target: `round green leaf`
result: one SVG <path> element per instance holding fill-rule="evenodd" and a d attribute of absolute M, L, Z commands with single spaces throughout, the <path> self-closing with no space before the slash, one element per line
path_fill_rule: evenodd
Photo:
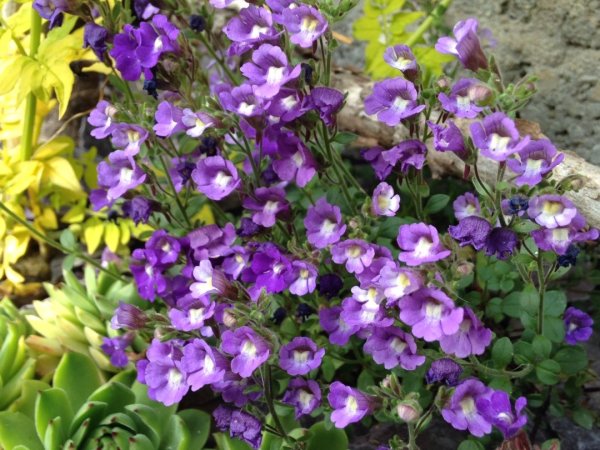
<path fill-rule="evenodd" d="M 348 439 L 344 430 L 336 428 L 332 428 L 328 430 L 323 422 L 318 422 L 312 426 L 309 430 L 312 435 L 307 444 L 307 450 L 321 450 L 325 449 L 330 450 L 348 450 Z"/>
<path fill-rule="evenodd" d="M 536 368 L 536 373 L 538 380 L 544 384 L 549 385 L 553 385 L 558 383 L 561 370 L 559 363 L 553 360 L 547 359 L 549 360 L 542 361 Z"/>
<path fill-rule="evenodd" d="M 504 367 L 509 364 L 513 357 L 514 352 L 512 343 L 508 337 L 504 337 L 496 341 L 492 349 L 492 358 L 496 367 L 500 368 Z"/>
<path fill-rule="evenodd" d="M 573 375 L 585 369 L 588 365 L 588 359 L 586 351 L 581 346 L 571 346 L 563 348 L 557 352 L 553 359 L 560 365 L 562 372 L 568 375 Z"/>

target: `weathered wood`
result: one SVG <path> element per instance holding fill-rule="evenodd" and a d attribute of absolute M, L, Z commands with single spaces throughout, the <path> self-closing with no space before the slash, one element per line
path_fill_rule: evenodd
<path fill-rule="evenodd" d="M 339 129 L 354 132 L 359 136 L 358 145 L 366 147 L 375 146 L 389 147 L 405 139 L 408 133 L 406 128 L 402 126 L 393 128 L 379 122 L 364 113 L 363 101 L 372 92 L 373 82 L 356 71 L 345 69 L 337 69 L 333 81 L 333 86 L 347 93 L 347 103 L 338 116 Z M 579 180 L 574 183 L 578 190 L 566 194 L 576 205 L 591 226 L 600 227 L 600 168 L 589 163 L 571 151 L 560 150 L 566 155 L 564 161 L 553 170 L 553 176 L 558 180 L 578 175 Z M 450 151 L 444 153 L 431 150 L 428 154 L 428 163 L 434 177 L 439 178 L 449 175 L 462 178 L 464 171 L 464 163 Z M 495 182 L 498 163 L 487 158 L 480 158 L 478 169 L 484 181 L 491 183 Z M 533 138 L 541 138 L 543 135 L 538 124 L 524 120 L 517 120 L 517 125 L 522 135 L 528 134 Z M 460 125 L 463 129 L 468 124 L 463 121 Z"/>

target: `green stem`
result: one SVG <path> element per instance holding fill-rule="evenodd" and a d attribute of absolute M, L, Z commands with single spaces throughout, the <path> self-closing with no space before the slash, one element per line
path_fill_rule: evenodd
<path fill-rule="evenodd" d="M 190 230 L 193 228 L 192 224 L 188 216 L 186 211 L 181 202 L 178 194 L 176 190 L 173 182 L 169 173 L 168 168 L 163 156 L 159 155 L 160 160 L 167 179 L 177 205 L 181 212 Z"/>
<path fill-rule="evenodd" d="M 321 132 L 325 145 L 325 149 L 332 168 L 335 174 L 337 179 L 337 183 L 342 190 L 342 192 L 350 210 L 356 213 L 355 206 L 352 201 L 347 185 L 344 183 L 342 173 L 340 173 L 340 169 L 338 166 L 338 160 L 335 158 L 333 149 L 332 149 L 329 137 L 329 133 L 327 128 L 325 124 L 321 121 Z"/>
<path fill-rule="evenodd" d="M 505 370 L 494 369 L 486 366 L 481 363 L 475 356 L 470 358 L 471 363 L 469 364 L 473 367 L 478 371 L 487 375 L 494 376 L 507 376 L 510 378 L 522 378 L 526 376 L 533 370 L 533 366 L 529 364 L 525 365 L 522 369 L 513 371 Z"/>
<path fill-rule="evenodd" d="M 418 450 L 418 447 L 416 443 L 416 439 L 415 426 L 413 423 L 407 423 L 408 433 L 409 440 L 408 445 L 409 450 Z"/>
<path fill-rule="evenodd" d="M 0 201 L 0 208 L 5 212 L 13 219 L 28 229 L 30 233 L 48 245 L 58 250 L 67 255 L 71 254 L 91 265 L 99 270 L 124 283 L 128 283 L 127 279 L 118 274 L 108 270 L 94 259 L 76 249 L 69 249 L 65 247 L 59 242 L 46 236 L 27 221 L 19 216 L 8 208 L 4 203 Z"/>
<path fill-rule="evenodd" d="M 265 386 L 265 397 L 269 411 L 274 421 L 275 427 L 282 438 L 287 442 L 289 441 L 287 434 L 276 412 L 272 394 L 272 380 L 271 367 L 268 363 L 265 368 L 264 380 Z"/>
<path fill-rule="evenodd" d="M 429 28 L 432 24 L 434 19 L 438 17 L 441 17 L 452 3 L 453 0 L 442 0 L 419 26 L 411 35 L 405 43 L 408 47 L 412 47 L 416 42 L 420 40 L 423 35 Z"/>
<path fill-rule="evenodd" d="M 539 287 L 538 285 L 539 299 L 538 307 L 537 330 L 537 335 L 543 335 L 544 319 L 544 299 L 546 283 L 546 276 L 544 272 L 543 265 L 542 252 L 540 251 L 537 258 L 538 274 L 538 279 Z"/>
<path fill-rule="evenodd" d="M 203 33 L 199 33 L 198 36 L 201 41 L 211 56 L 219 65 L 223 70 L 229 79 L 236 85 L 238 84 L 238 81 L 233 73 L 224 60 L 218 56 L 212 46 L 205 37 Z"/>
<path fill-rule="evenodd" d="M 32 157 L 33 142 L 36 118 L 36 105 L 37 99 L 34 93 L 30 92 L 27 96 L 23 124 L 23 131 L 20 148 L 20 161 L 26 161 Z M 30 49 L 29 57 L 35 59 L 40 42 L 41 36 L 41 17 L 35 9 L 31 9 Z"/>

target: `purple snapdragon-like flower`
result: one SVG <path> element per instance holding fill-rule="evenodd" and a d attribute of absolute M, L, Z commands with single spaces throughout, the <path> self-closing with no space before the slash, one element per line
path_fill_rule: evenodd
<path fill-rule="evenodd" d="M 217 428 L 221 431 L 229 431 L 229 435 L 233 438 L 236 438 L 246 442 L 254 449 L 259 449 L 262 442 L 262 433 L 261 422 L 255 417 L 241 410 L 235 410 L 227 406 L 219 405 L 213 412 L 213 416 Z"/>
<path fill-rule="evenodd" d="M 361 327 L 349 324 L 342 318 L 342 307 L 338 306 L 335 306 L 330 308 L 323 308 L 319 310 L 319 322 L 321 326 L 329 335 L 329 340 L 332 344 L 342 346 L 347 344 L 351 336 L 358 332 Z"/>
<path fill-rule="evenodd" d="M 442 37 L 436 43 L 435 48 L 438 52 L 457 56 L 464 67 L 475 72 L 479 69 L 486 69 L 488 65 L 486 57 L 483 51 L 477 34 L 478 26 L 478 21 L 472 17 L 463 21 L 459 21 L 453 28 L 454 38 L 448 37 Z"/>
<path fill-rule="evenodd" d="M 384 61 L 390 66 L 402 72 L 407 79 L 414 80 L 418 72 L 418 66 L 414 55 L 409 47 L 405 45 L 395 45 L 397 46 L 388 47 L 385 51 L 383 57 Z"/>
<path fill-rule="evenodd" d="M 574 204 L 564 196 L 552 194 L 538 196 L 532 197 L 529 201 L 528 216 L 538 224 L 546 228 L 555 228 L 568 226 L 577 214 L 577 210 Z"/>
<path fill-rule="evenodd" d="M 332 88 L 319 86 L 312 89 L 307 102 L 310 107 L 318 112 L 321 119 L 329 127 L 335 125 L 335 116 L 342 108 L 344 101 L 344 94 L 338 90 Z"/>
<path fill-rule="evenodd" d="M 263 42 L 271 38 L 276 35 L 276 31 L 273 27 L 273 20 L 271 12 L 266 8 L 250 5 L 249 7 L 242 9 L 238 15 L 233 17 L 224 27 L 223 31 L 230 40 L 237 43 L 249 44 Z"/>
<path fill-rule="evenodd" d="M 316 287 L 317 269 L 314 265 L 300 260 L 292 261 L 292 267 L 288 274 L 289 291 L 293 294 L 300 296 L 303 296 L 314 291 Z"/>
<path fill-rule="evenodd" d="M 445 421 L 451 424 L 455 429 L 462 430 L 468 430 L 473 436 L 480 437 L 491 432 L 491 424 L 485 419 L 477 405 L 483 399 L 489 399 L 492 391 L 480 381 L 475 379 L 467 379 L 457 386 L 454 392 L 442 410 L 442 415 Z"/>
<path fill-rule="evenodd" d="M 273 169 L 279 178 L 284 181 L 294 181 L 298 187 L 304 187 L 310 182 L 316 173 L 317 164 L 311 152 L 301 140 L 291 133 L 287 133 L 283 135 L 283 141 L 279 142 L 277 155 L 278 159 L 273 162 Z"/>
<path fill-rule="evenodd" d="M 414 224 L 400 225 L 397 241 L 401 251 L 398 257 L 400 261 L 404 262 L 410 266 L 417 266 L 425 263 L 438 261 L 445 258 L 452 253 L 441 244 L 437 230 L 434 226 L 420 223 Z"/>
<path fill-rule="evenodd" d="M 472 245 L 475 250 L 481 250 L 486 244 L 487 238 L 491 231 L 492 227 L 486 219 L 476 216 L 468 216 L 459 221 L 458 225 L 450 226 L 448 230 L 451 237 L 457 241 L 461 247 L 468 245 Z"/>
<path fill-rule="evenodd" d="M 200 298 L 206 295 L 219 292 L 220 290 L 215 284 L 216 272 L 213 268 L 211 262 L 208 260 L 202 260 L 193 270 L 193 276 L 195 280 L 190 286 L 190 291 L 193 298 Z"/>
<path fill-rule="evenodd" d="M 432 363 L 425 376 L 426 383 L 431 384 L 439 382 L 443 382 L 448 386 L 452 387 L 457 385 L 459 378 L 463 371 L 461 366 L 450 358 L 442 358 L 433 362 Z"/>
<path fill-rule="evenodd" d="M 202 339 L 197 338 L 190 341 L 183 349 L 183 356 L 180 364 L 187 375 L 187 383 L 190 387 L 192 391 L 196 391 L 207 385 L 209 385 L 222 380 L 226 371 L 228 370 L 228 361 L 217 350 L 212 348 Z"/>
<path fill-rule="evenodd" d="M 268 293 L 277 293 L 281 292 L 288 287 L 288 282 L 289 272 L 292 266 L 289 260 L 280 250 L 277 246 L 271 243 L 266 243 L 253 256 L 250 266 L 242 271 L 241 278 L 245 283 L 255 282 L 248 290 L 252 300 L 257 301 L 263 289 Z"/>
<path fill-rule="evenodd" d="M 146 175 L 139 166 L 135 165 L 129 159 L 122 159 L 112 162 L 103 161 L 99 163 L 97 168 L 98 176 L 98 182 L 100 187 L 106 190 L 105 194 L 107 203 L 111 204 L 117 199 L 121 197 L 128 191 L 133 189 L 143 183 L 146 179 Z"/>
<path fill-rule="evenodd" d="M 416 291 L 422 287 L 422 280 L 419 274 L 409 269 L 399 267 L 398 263 L 392 262 L 383 266 L 380 271 L 377 283 L 383 290 L 384 295 L 387 300 L 387 306 L 393 304 L 404 296 Z"/>
<path fill-rule="evenodd" d="M 174 134 L 186 130 L 182 122 L 183 112 L 182 110 L 167 101 L 163 101 L 158 106 L 155 115 L 156 124 L 154 125 L 153 129 L 157 136 L 162 137 L 169 137 Z"/>
<path fill-rule="evenodd" d="M 247 78 L 254 87 L 254 92 L 259 96 L 265 98 L 271 98 L 278 94 L 282 86 L 295 79 L 300 75 L 301 68 L 298 64 L 293 68 L 289 66 L 287 57 L 281 48 L 270 44 L 262 44 L 252 55 L 252 61 L 242 65 L 241 70 L 242 74 Z"/>
<path fill-rule="evenodd" d="M 154 265 L 149 261 L 146 249 L 137 249 L 132 252 L 132 259 L 130 264 L 130 268 L 140 297 L 146 300 L 153 302 L 156 296 L 166 292 L 167 285 L 167 281 L 162 272 L 164 268 Z"/>
<path fill-rule="evenodd" d="M 417 170 L 422 170 L 426 160 L 427 147 L 420 141 L 416 139 L 412 139 L 410 140 L 406 140 L 388 150 L 383 152 L 382 156 L 385 161 L 393 167 L 400 165 L 400 170 L 403 174 L 407 174 L 411 166 L 412 167 Z"/>
<path fill-rule="evenodd" d="M 470 192 L 464 194 L 457 197 L 453 203 L 453 207 L 455 216 L 457 220 L 461 220 L 467 217 L 474 216 L 479 216 L 481 213 L 481 209 L 479 201 L 476 195 Z"/>
<path fill-rule="evenodd" d="M 281 18 L 281 22 L 288 32 L 290 36 L 290 40 L 293 44 L 298 45 L 303 48 L 310 48 L 313 44 L 328 28 L 328 23 L 318 10 L 311 6 L 302 4 L 294 8 L 287 8 L 282 11 Z"/>
<path fill-rule="evenodd" d="M 298 419 L 302 416 L 312 413 L 321 403 L 321 391 L 317 382 L 313 380 L 305 380 L 301 378 L 294 378 L 289 382 L 288 387 L 283 397 L 282 402 L 294 406 L 295 410 L 295 418 Z"/>
<path fill-rule="evenodd" d="M 228 91 L 224 91 L 219 94 L 219 96 L 221 103 L 226 110 L 236 113 L 247 118 L 250 118 L 263 115 L 264 113 L 264 101 L 254 93 L 253 87 L 249 84 L 243 84 Z"/>
<path fill-rule="evenodd" d="M 146 356 L 148 362 L 144 369 L 143 378 L 148 387 L 148 396 L 152 399 L 160 402 L 168 406 L 178 403 L 188 391 L 189 388 L 186 379 L 187 375 L 182 367 L 181 362 L 183 355 L 182 349 L 177 341 L 160 342 L 158 339 L 154 339 L 147 351 Z"/>
<path fill-rule="evenodd" d="M 383 154 L 386 150 L 381 147 L 374 147 L 362 151 L 361 155 L 364 159 L 370 163 L 376 175 L 380 181 L 384 180 L 391 172 L 394 167 L 384 159 Z"/>
<path fill-rule="evenodd" d="M 237 170 L 232 162 L 220 156 L 213 156 L 199 160 L 196 166 L 192 173 L 192 178 L 196 185 L 199 191 L 212 200 L 220 200 L 226 197 L 238 187 L 241 182 Z"/>
<path fill-rule="evenodd" d="M 383 328 L 374 328 L 372 332 L 367 339 L 363 347 L 365 352 L 371 354 L 375 362 L 383 366 L 388 370 L 393 368 L 399 366 L 406 370 L 414 370 L 425 362 L 425 356 L 417 355 L 417 346 L 414 339 L 410 334 L 406 333 L 397 327 L 392 326 Z"/>
<path fill-rule="evenodd" d="M 278 94 L 270 99 L 267 107 L 267 112 L 271 123 L 279 123 L 281 124 L 290 122 L 301 116 L 308 111 L 309 107 L 303 93 L 297 90 L 283 87 L 279 90 Z"/>
<path fill-rule="evenodd" d="M 445 293 L 438 289 L 430 288 L 423 288 L 415 292 L 402 298 L 399 302 L 400 314 L 400 320 L 412 327 L 412 333 L 415 337 L 422 338 L 428 342 L 439 340 L 444 336 L 451 336 L 457 332 L 463 320 L 464 312 L 463 308 L 456 307 L 454 303 Z"/>
<path fill-rule="evenodd" d="M 179 256 L 181 249 L 181 245 L 178 239 L 167 234 L 166 230 L 156 230 L 145 244 L 147 258 L 153 265 L 167 265 L 175 263 Z"/>
<path fill-rule="evenodd" d="M 112 338 L 104 337 L 101 347 L 102 351 L 110 357 L 110 361 L 113 366 L 119 368 L 126 367 L 129 362 L 127 355 L 125 351 L 128 346 L 132 344 L 133 338 L 133 334 L 125 334 L 125 335 Z"/>
<path fill-rule="evenodd" d="M 515 215 L 521 217 L 527 212 L 529 205 L 529 200 L 527 197 L 520 195 L 516 195 L 508 199 L 503 199 L 501 202 L 501 209 L 504 215 Z"/>
<path fill-rule="evenodd" d="M 343 287 L 343 281 L 340 276 L 334 273 L 327 273 L 329 274 L 320 275 L 318 278 L 318 283 L 317 288 L 319 293 L 329 299 L 337 296 Z"/>
<path fill-rule="evenodd" d="M 242 407 L 250 402 L 255 401 L 262 395 L 258 390 L 254 389 L 256 385 L 252 378 L 243 378 L 236 374 L 230 371 L 226 371 L 221 381 L 217 381 L 210 386 L 212 390 L 219 393 L 224 402 L 232 403 L 237 407 Z"/>
<path fill-rule="evenodd" d="M 278 218 L 289 215 L 290 209 L 290 205 L 285 196 L 285 192 L 282 188 L 274 187 L 266 188 L 262 187 L 256 189 L 252 197 L 245 198 L 243 202 L 243 207 L 253 212 L 252 219 L 254 223 L 268 228 L 274 226 Z"/>
<path fill-rule="evenodd" d="M 580 342 L 585 342 L 589 340 L 593 332 L 592 325 L 593 327 L 593 319 L 586 313 L 574 307 L 568 307 L 564 314 L 564 321 L 566 332 L 564 341 L 571 345 L 575 345 Z"/>
<path fill-rule="evenodd" d="M 364 269 L 370 265 L 373 259 L 375 252 L 371 245 L 363 240 L 357 239 L 351 239 L 335 243 L 331 249 L 332 260 L 337 264 L 345 264 L 346 270 L 351 273 L 361 273 Z"/>
<path fill-rule="evenodd" d="M 203 135 L 204 132 L 209 128 L 214 127 L 217 123 L 214 118 L 207 114 L 202 112 L 195 112 L 188 108 L 183 110 L 181 121 L 186 130 L 188 136 L 197 138 Z"/>
<path fill-rule="evenodd" d="M 502 260 L 506 259 L 513 254 L 519 242 L 516 232 L 506 227 L 497 227 L 492 229 L 487 238 L 485 246 L 486 248 L 486 255 L 491 256 L 493 255 Z"/>
<path fill-rule="evenodd" d="M 32 7 L 35 9 L 42 18 L 49 20 L 49 28 L 51 29 L 57 26 L 61 26 L 63 21 L 63 13 L 69 11 L 69 0 L 34 0 Z"/>
<path fill-rule="evenodd" d="M 133 9 L 136 16 L 141 20 L 146 20 L 159 12 L 160 10 L 148 0 L 133 0 Z"/>
<path fill-rule="evenodd" d="M 324 248 L 331 244 L 338 242 L 346 230 L 346 226 L 342 222 L 341 209 L 337 206 L 329 204 L 325 198 L 320 198 L 315 205 L 309 207 L 304 222 L 307 234 L 308 242 L 318 249 Z"/>
<path fill-rule="evenodd" d="M 224 273 L 228 275 L 235 280 L 237 280 L 243 270 L 246 268 L 250 258 L 249 252 L 247 252 L 245 248 L 240 246 L 236 246 L 232 248 L 233 252 L 231 256 L 226 257 L 223 261 L 221 268 Z M 254 224 L 253 222 L 250 223 Z"/>
<path fill-rule="evenodd" d="M 364 107 L 366 113 L 370 115 L 377 114 L 378 120 L 392 127 L 397 125 L 404 119 L 410 118 L 420 113 L 426 107 L 423 105 L 417 105 L 417 92 L 412 82 L 400 77 L 385 80 L 375 83 L 373 93 L 365 99 Z"/>
<path fill-rule="evenodd" d="M 576 214 L 568 225 L 554 228 L 543 228 L 532 231 L 531 235 L 539 248 L 546 251 L 552 251 L 560 255 L 565 255 L 572 244 L 585 241 L 598 239 L 599 235 L 599 231 L 593 228 L 586 230 L 587 227 L 585 219 L 580 214 Z"/>
<path fill-rule="evenodd" d="M 176 330 L 185 331 L 191 331 L 200 330 L 201 334 L 209 337 L 213 332 L 211 328 L 205 326 L 205 321 L 212 317 L 215 311 L 215 303 L 211 301 L 207 295 L 199 298 L 195 298 L 191 295 L 187 295 L 177 301 L 177 306 L 170 309 L 168 314 L 172 325 Z"/>
<path fill-rule="evenodd" d="M 136 196 L 129 200 L 125 201 L 122 206 L 123 215 L 132 219 L 136 225 L 143 223 L 147 223 L 153 211 L 156 207 L 156 203 L 144 197 Z"/>
<path fill-rule="evenodd" d="M 553 168 L 560 164 L 564 158 L 564 154 L 558 153 L 555 146 L 548 139 L 532 140 L 516 154 L 517 158 L 512 158 L 507 161 L 507 165 L 514 173 L 518 175 L 514 181 L 517 186 L 521 186 L 525 185 L 534 186 L 541 182 L 544 176 L 551 172 Z"/>
<path fill-rule="evenodd" d="M 338 381 L 330 384 L 330 390 L 328 396 L 329 403 L 333 409 L 331 419 L 336 428 L 344 428 L 351 423 L 357 422 L 363 419 L 366 415 L 371 413 L 374 408 L 374 400 L 359 390 L 345 385 Z"/>
<path fill-rule="evenodd" d="M 370 286 L 365 289 L 355 286 L 352 290 L 353 296 L 345 299 L 342 303 L 342 310 L 341 317 L 345 323 L 356 326 L 362 329 L 370 326 L 381 327 L 389 326 L 393 323 L 393 319 L 386 316 L 385 311 L 381 304 L 384 297 L 382 292 L 376 286 Z"/>
<path fill-rule="evenodd" d="M 490 343 L 492 338 L 492 331 L 484 326 L 480 320 L 470 308 L 466 307 L 464 310 L 463 320 L 461 321 L 457 332 L 451 335 L 442 336 L 440 340 L 440 344 L 443 351 L 448 354 L 451 354 L 459 358 L 465 358 L 472 355 L 479 355 L 483 354 Z"/>
<path fill-rule="evenodd" d="M 501 112 L 497 112 L 485 117 L 482 121 L 471 124 L 470 131 L 475 147 L 480 150 L 482 155 L 499 162 L 506 161 L 511 155 L 520 151 L 528 145 L 530 138 L 527 136 L 521 139 L 514 121 Z"/>
<path fill-rule="evenodd" d="M 143 128 L 137 125 L 121 123 L 116 125 L 113 129 L 111 135 L 111 141 L 114 147 L 119 150 L 112 153 L 110 157 L 111 161 L 118 159 L 128 158 L 133 163 L 133 157 L 139 153 L 142 145 L 148 138 L 148 132 Z"/>
<path fill-rule="evenodd" d="M 290 375 L 303 375 L 307 374 L 311 371 L 316 369 L 321 365 L 322 359 L 325 353 L 325 349 L 319 349 L 312 339 L 305 337 L 296 337 L 290 342 L 282 346 L 279 352 L 279 366 Z"/>
<path fill-rule="evenodd" d="M 114 329 L 124 329 L 135 330 L 143 328 L 146 324 L 148 319 L 147 315 L 139 308 L 133 305 L 120 301 L 118 306 L 115 311 L 111 320 L 111 327 Z"/>
<path fill-rule="evenodd" d="M 372 210 L 374 214 L 379 215 L 393 217 L 400 207 L 400 196 L 394 192 L 393 187 L 384 182 L 378 184 L 373 193 L 372 200 Z"/>
<path fill-rule="evenodd" d="M 117 110 L 113 105 L 102 99 L 91 112 L 87 120 L 88 123 L 95 128 L 90 133 L 95 139 L 103 139 L 110 136 L 115 126 L 113 118 L 117 111 Z"/>
<path fill-rule="evenodd" d="M 109 37 L 109 33 L 106 28 L 93 22 L 87 22 L 84 27 L 84 35 L 83 40 L 84 44 L 84 48 L 91 48 L 94 53 L 100 61 L 104 61 L 106 52 L 108 51 L 107 41 Z"/>
<path fill-rule="evenodd" d="M 450 92 L 449 95 L 443 92 L 437 95 L 443 109 L 459 118 L 475 118 L 484 109 L 478 105 L 478 100 L 482 100 L 482 96 L 489 90 L 483 86 L 480 81 L 472 78 L 464 78 L 455 83 Z"/>
<path fill-rule="evenodd" d="M 527 421 L 527 416 L 524 410 L 527 404 L 527 399 L 524 397 L 519 397 L 516 401 L 514 411 L 512 407 L 509 395 L 503 391 L 494 391 L 489 398 L 479 398 L 476 403 L 477 408 L 488 422 L 497 427 L 503 434 L 506 440 L 510 439 L 516 435 L 520 429 L 526 425 Z"/>
<path fill-rule="evenodd" d="M 455 153 L 460 158 L 464 160 L 468 157 L 468 152 L 464 141 L 464 137 L 461 131 L 453 121 L 449 120 L 443 125 L 439 125 L 430 121 L 426 122 L 433 133 L 433 146 L 436 151 L 445 152 L 449 151 Z"/>
<path fill-rule="evenodd" d="M 233 251 L 231 247 L 236 238 L 236 230 L 232 223 L 228 223 L 222 227 L 213 224 L 201 227 L 191 232 L 187 236 L 195 259 L 199 261 L 209 258 L 217 258 L 230 255 Z"/>
<path fill-rule="evenodd" d="M 222 334 L 221 347 L 222 351 L 232 356 L 231 366 L 231 370 L 235 373 L 245 378 L 250 377 L 255 370 L 267 360 L 270 354 L 270 348 L 268 342 L 248 326 L 244 326 L 233 330 L 227 330 Z"/>

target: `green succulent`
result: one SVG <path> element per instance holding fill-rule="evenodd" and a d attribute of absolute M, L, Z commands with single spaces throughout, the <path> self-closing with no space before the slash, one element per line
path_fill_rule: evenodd
<path fill-rule="evenodd" d="M 6 298 L 0 301 L 0 410 L 6 409 L 20 395 L 22 383 L 26 380 L 33 378 L 35 370 L 35 361 L 29 357 L 25 340 L 26 336 L 31 332 L 27 322 L 16 307 L 7 297 Z"/>
<path fill-rule="evenodd" d="M 110 327 L 110 319 L 120 301 L 143 306 L 143 302 L 139 297 L 133 283 L 124 283 L 103 272 L 97 274 L 93 267 L 87 265 L 84 270 L 84 280 L 80 281 L 71 271 L 63 271 L 64 283 L 60 288 L 47 283 L 44 286 L 49 296 L 46 300 L 32 302 L 33 311 L 25 316 L 36 334 L 27 339 L 28 346 L 38 354 L 53 355 L 58 358 L 67 351 L 80 353 L 90 356 L 102 370 L 113 372 L 117 370 L 100 348 L 104 337 L 115 337 L 118 333 Z"/>
<path fill-rule="evenodd" d="M 146 387 L 136 382 L 134 371 L 121 372 L 104 384 L 101 373 L 90 357 L 76 353 L 65 353 L 62 358 L 53 376 L 52 387 L 42 382 L 33 382 L 24 392 L 14 411 L 0 412 L 0 448 L 8 450 L 57 450 L 61 449 L 96 450 L 112 449 L 153 450 L 199 450 L 204 448 L 210 429 L 210 417 L 207 413 L 193 409 L 176 412 L 176 405 L 168 407 L 148 399 Z"/>

